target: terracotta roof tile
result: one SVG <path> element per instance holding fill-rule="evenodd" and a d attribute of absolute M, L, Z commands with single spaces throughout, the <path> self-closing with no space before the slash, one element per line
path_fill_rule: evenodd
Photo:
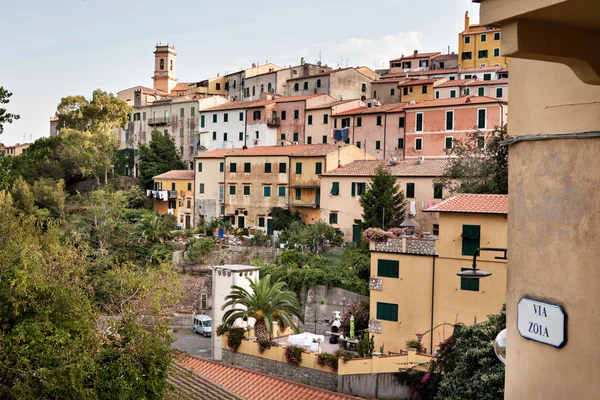
<path fill-rule="evenodd" d="M 508 78 L 501 78 L 503 79 L 493 80 L 474 80 L 467 84 L 467 86 L 474 86 L 493 85 L 497 85 L 508 84 L 509 82 Z"/>
<path fill-rule="evenodd" d="M 385 74 L 381 76 L 381 80 L 384 80 L 404 77 L 409 76 L 407 77 L 420 76 L 438 75 L 449 74 L 454 74 L 458 73 L 458 68 L 453 68 L 451 69 L 438 69 L 432 70 L 414 71 L 397 73 L 393 73 Z"/>
<path fill-rule="evenodd" d="M 192 170 L 172 170 L 153 177 L 154 180 L 159 179 L 194 179 L 194 171 Z"/>
<path fill-rule="evenodd" d="M 463 86 L 474 80 L 472 79 L 463 79 L 459 80 L 449 80 L 436 85 L 434 83 L 434 88 L 454 87 L 459 86 Z"/>
<path fill-rule="evenodd" d="M 331 103 L 327 103 L 311 107 L 307 107 L 306 110 L 314 110 L 319 109 L 330 108 L 339 105 L 358 100 L 360 99 L 351 99 L 349 100 L 343 100 L 335 101 Z"/>
<path fill-rule="evenodd" d="M 210 360 L 188 356 L 180 362 L 181 364 L 191 369 L 227 390 L 247 400 L 317 400 L 322 399 L 341 400 L 360 399 L 354 397 L 309 386 L 242 368 Z"/>
<path fill-rule="evenodd" d="M 175 87 L 171 90 L 174 91 L 183 91 L 188 89 L 191 83 L 183 82 L 181 83 L 177 83 Z"/>
<path fill-rule="evenodd" d="M 289 96 L 287 97 L 275 98 L 275 102 L 278 103 L 288 102 L 299 101 L 303 101 L 316 97 L 322 96 L 326 96 L 326 94 L 311 94 L 309 95 Z"/>
<path fill-rule="evenodd" d="M 417 58 L 432 57 L 436 56 L 441 54 L 441 52 L 432 52 L 428 53 L 418 53 L 415 55 L 414 53 L 412 54 L 391 60 L 389 61 L 399 61 L 404 60 Z"/>
<path fill-rule="evenodd" d="M 503 67 L 497 66 L 488 66 L 484 67 L 465 68 L 460 71 L 462 73 L 468 73 L 485 72 L 494 71 L 498 71 Z"/>
<path fill-rule="evenodd" d="M 379 84 L 383 84 L 396 83 L 408 81 L 410 79 L 404 78 L 394 78 L 392 79 L 382 79 L 375 81 L 371 82 L 372 85 Z"/>
<path fill-rule="evenodd" d="M 384 160 L 360 160 L 354 161 L 345 165 L 340 168 L 334 169 L 321 175 L 324 176 L 374 176 L 378 167 L 382 166 L 395 176 L 405 176 L 416 177 L 420 176 L 427 177 L 443 176 L 449 159 L 426 159 L 420 165 L 416 159 L 409 159 L 401 160 L 397 163 L 393 165 L 388 165 L 388 162 Z"/>
<path fill-rule="evenodd" d="M 436 79 L 417 79 L 415 80 L 408 80 L 399 84 L 398 86 L 405 86 L 422 85 L 431 84 L 435 83 Z"/>
<path fill-rule="evenodd" d="M 405 109 L 415 109 L 435 107 L 455 106 L 460 105 L 479 104 L 494 103 L 498 103 L 500 102 L 505 103 L 507 102 L 499 99 L 482 96 L 477 96 L 471 95 L 457 98 L 445 99 L 432 100 L 428 100 L 410 105 L 405 106 Z"/>
<path fill-rule="evenodd" d="M 251 108 L 262 107 L 266 105 L 273 104 L 276 100 L 258 100 L 254 101 L 238 101 L 230 102 L 213 107 L 202 110 L 201 112 L 216 111 L 227 110 L 242 109 Z"/>
<path fill-rule="evenodd" d="M 199 159 L 200 158 L 224 158 L 224 156 L 232 152 L 240 150 L 240 148 L 226 148 L 222 149 L 215 149 L 201 154 L 193 158 Z"/>
<path fill-rule="evenodd" d="M 432 212 L 448 212 L 471 213 L 500 214 L 508 214 L 508 195 L 480 194 L 460 194 L 451 197 L 436 205 L 423 211 Z"/>
<path fill-rule="evenodd" d="M 458 54 L 457 54 L 451 53 L 453 54 L 441 54 L 437 56 L 432 57 L 433 59 L 438 60 L 449 60 L 458 59 Z"/>
<path fill-rule="evenodd" d="M 288 79 L 287 81 L 293 81 L 297 80 L 308 79 L 316 77 L 320 77 L 330 75 L 333 73 L 335 73 L 352 69 L 355 69 L 351 67 L 346 67 L 348 68 L 343 68 L 333 69 L 326 71 L 322 73 L 306 76 Z"/>
<path fill-rule="evenodd" d="M 309 145 L 272 146 L 256 146 L 243 150 L 239 150 L 228 153 L 227 156 L 233 157 L 244 156 L 312 156 L 325 155 L 337 150 L 337 145 L 333 144 L 317 144 Z"/>
<path fill-rule="evenodd" d="M 391 104 L 384 104 L 379 106 L 375 106 L 371 107 L 363 106 L 348 110 L 342 111 L 336 114 L 332 115 L 334 117 L 347 115 L 368 114 L 372 114 L 383 113 L 388 112 L 393 109 L 399 109 L 399 111 L 402 111 L 403 107 L 409 103 L 393 103 Z"/>

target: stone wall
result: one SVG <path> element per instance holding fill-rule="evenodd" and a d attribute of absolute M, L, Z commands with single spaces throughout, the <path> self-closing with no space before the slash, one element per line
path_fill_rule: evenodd
<path fill-rule="evenodd" d="M 299 383 L 337 392 L 338 386 L 338 378 L 337 374 L 325 372 L 281 362 L 267 359 L 246 354 L 238 353 L 232 351 L 224 348 L 222 351 L 222 360 L 224 363 L 245 368 L 270 375 L 293 381 Z"/>
<path fill-rule="evenodd" d="M 391 238 L 384 242 L 375 242 L 374 251 L 397 253 L 419 254 L 428 255 L 436 255 L 436 237 L 426 237 L 420 238 L 408 236 L 410 237 L 398 238 Z M 406 240 L 406 246 L 403 250 L 403 240 Z"/>
<path fill-rule="evenodd" d="M 340 393 L 366 398 L 387 399 L 405 399 L 409 397 L 408 387 L 398 383 L 393 373 L 378 373 L 376 374 L 368 374 L 340 375 L 338 379 L 338 389 Z"/>

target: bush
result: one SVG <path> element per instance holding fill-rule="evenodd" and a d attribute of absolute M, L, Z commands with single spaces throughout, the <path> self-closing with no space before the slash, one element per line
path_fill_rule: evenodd
<path fill-rule="evenodd" d="M 335 350 L 334 354 L 338 359 L 341 358 L 342 358 L 344 362 L 346 362 L 356 358 L 355 352 L 354 354 L 353 352 L 346 350 L 340 349 L 336 351 Z"/>
<path fill-rule="evenodd" d="M 357 351 L 360 357 L 371 357 L 374 351 L 374 334 L 369 339 L 369 332 L 363 334 L 363 335 L 357 344 Z"/>
<path fill-rule="evenodd" d="M 260 355 L 261 354 L 264 353 L 265 350 L 269 349 L 274 346 L 277 347 L 277 343 L 275 341 L 271 340 L 264 340 L 262 341 L 257 341 Z"/>
<path fill-rule="evenodd" d="M 318 365 L 323 366 L 328 365 L 333 372 L 336 372 L 338 369 L 338 356 L 334 354 L 325 352 L 326 353 L 320 353 L 317 357 L 317 361 Z"/>
<path fill-rule="evenodd" d="M 257 229 L 254 232 L 253 241 L 253 245 L 258 246 L 268 246 L 272 243 L 271 242 L 270 236 L 266 234 L 263 230 Z"/>
<path fill-rule="evenodd" d="M 228 347 L 236 353 L 238 349 L 241 344 L 241 343 L 245 336 L 245 330 L 242 328 L 231 328 L 226 332 L 228 333 L 227 344 Z"/>
<path fill-rule="evenodd" d="M 408 348 L 412 348 L 416 349 L 417 353 L 419 353 L 423 352 L 423 347 L 421 343 L 417 340 L 409 340 L 405 342 L 408 350 Z"/>
<path fill-rule="evenodd" d="M 394 236 L 389 232 L 385 231 L 379 228 L 367 228 L 363 233 L 363 238 L 368 242 L 373 241 L 380 242 L 385 241 L 389 238 Z"/>
<path fill-rule="evenodd" d="M 285 350 L 285 357 L 287 362 L 294 365 L 299 365 L 302 359 L 302 354 L 304 350 L 302 347 L 298 346 L 288 346 Z"/>
<path fill-rule="evenodd" d="M 202 263 L 207 256 L 212 253 L 215 244 L 215 240 L 211 238 L 202 238 L 200 239 L 190 239 L 188 243 L 186 257 L 186 261 L 190 264 L 195 264 Z"/>

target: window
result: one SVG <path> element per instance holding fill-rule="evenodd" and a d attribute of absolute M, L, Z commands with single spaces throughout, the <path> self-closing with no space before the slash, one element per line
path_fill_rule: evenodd
<path fill-rule="evenodd" d="M 474 279 L 461 277 L 461 290 L 474 291 L 479 291 L 479 279 Z M 470 268 L 461 268 L 461 271 L 470 270 Z"/>
<path fill-rule="evenodd" d="M 252 96 L 255 96 L 255 86 L 252 86 Z"/>
<path fill-rule="evenodd" d="M 217 140 L 217 132 L 213 132 L 212 135 L 212 140 L 215 141 Z"/>
<path fill-rule="evenodd" d="M 362 127 L 362 117 L 357 117 L 356 122 L 356 127 Z"/>
<path fill-rule="evenodd" d="M 239 141 L 243 141 L 244 137 L 244 136 L 243 132 L 239 132 L 238 139 L 239 137 Z"/>
<path fill-rule="evenodd" d="M 129 150 L 127 149 L 125 149 L 124 153 L 125 157 L 129 157 Z"/>
<path fill-rule="evenodd" d="M 213 123 L 217 123 L 217 114 L 213 114 L 213 118 L 211 119 L 213 119 Z"/>
<path fill-rule="evenodd" d="M 125 140 L 128 141 L 129 141 L 129 131 L 127 128 L 125 131 Z"/>
<path fill-rule="evenodd" d="M 394 96 L 395 94 L 395 88 L 391 88 L 390 91 L 390 96 Z"/>
<path fill-rule="evenodd" d="M 436 199 L 442 199 L 443 197 L 443 185 L 440 183 L 435 183 L 433 186 L 433 192 L 434 190 L 433 198 Z"/>
<path fill-rule="evenodd" d="M 502 98 L 503 96 L 503 89 L 501 88 L 496 88 L 496 98 Z"/>
<path fill-rule="evenodd" d="M 450 98 L 456 98 L 456 90 L 452 89 L 454 90 L 450 90 Z"/>
<path fill-rule="evenodd" d="M 312 144 L 312 138 L 313 137 L 309 136 L 307 138 L 307 144 Z"/>
<path fill-rule="evenodd" d="M 409 92 L 409 88 L 408 87 L 404 87 L 403 90 L 403 95 L 406 96 L 407 96 Z"/>
<path fill-rule="evenodd" d="M 293 135 L 293 142 L 296 142 L 296 144 L 299 140 L 299 136 L 298 132 L 294 132 Z"/>
<path fill-rule="evenodd" d="M 177 203 L 176 200 L 168 200 L 168 208 L 171 209 L 175 209 L 177 207 Z"/>
<path fill-rule="evenodd" d="M 451 81 L 455 80 L 457 78 L 454 76 L 450 76 L 449 79 Z"/>
<path fill-rule="evenodd" d="M 272 171 L 272 167 L 271 163 L 265 163 L 264 166 L 264 172 L 267 173 L 271 173 Z"/>
<path fill-rule="evenodd" d="M 356 147 L 360 149 L 361 147 L 361 142 L 359 141 L 357 142 L 356 143 Z"/>
<path fill-rule="evenodd" d="M 259 217 L 258 220 L 258 226 L 261 227 L 265 227 L 265 217 Z"/>
<path fill-rule="evenodd" d="M 295 200 L 301 200 L 302 196 L 302 189 L 300 188 L 296 188 L 295 191 Z"/>
<path fill-rule="evenodd" d="M 472 79 L 472 74 L 466 74 L 464 77 L 464 79 Z"/>
<path fill-rule="evenodd" d="M 255 131 L 255 138 L 258 140 L 260 137 L 260 133 L 259 131 Z"/>
<path fill-rule="evenodd" d="M 302 174 L 302 163 L 300 162 L 296 162 L 295 167 L 295 173 L 298 174 Z"/>
<path fill-rule="evenodd" d="M 406 117 L 402 116 L 400 117 L 399 118 L 399 128 L 404 128 L 405 124 L 405 118 Z"/>
<path fill-rule="evenodd" d="M 229 169 L 230 173 L 234 173 L 237 172 L 237 167 L 236 163 L 232 162 L 231 161 Z"/>
<path fill-rule="evenodd" d="M 399 278 L 399 261 L 395 260 L 391 260 L 379 259 L 378 262 L 378 269 L 377 276 L 381 277 L 394 278 Z"/>
<path fill-rule="evenodd" d="M 257 110 L 253 112 L 253 119 L 256 120 L 260 120 L 261 116 L 261 111 L 259 110 Z"/>
<path fill-rule="evenodd" d="M 375 145 L 375 149 L 378 150 L 382 149 L 381 148 L 381 141 L 376 141 Z"/>
<path fill-rule="evenodd" d="M 249 196 L 250 194 L 250 186 L 248 185 L 244 185 L 243 188 L 243 193 L 245 196 Z"/>
<path fill-rule="evenodd" d="M 483 149 L 485 145 L 485 140 L 484 136 L 478 136 L 477 139 L 477 146 L 479 149 Z"/>
<path fill-rule="evenodd" d="M 439 236 L 439 224 L 433 224 L 432 234 L 438 236 Z"/>
<path fill-rule="evenodd" d="M 338 214 L 336 213 L 330 213 L 329 216 L 329 224 L 337 224 L 338 222 Z"/>
<path fill-rule="evenodd" d="M 435 99 L 439 99 L 440 97 L 440 93 L 437 89 L 435 92 Z"/>
<path fill-rule="evenodd" d="M 321 79 L 317 79 L 316 83 L 316 87 L 319 88 L 321 87 Z"/>
<path fill-rule="evenodd" d="M 465 96 L 466 95 L 470 95 L 470 88 L 465 88 L 463 92 Z"/>
<path fill-rule="evenodd" d="M 376 124 L 377 126 L 381 126 L 382 124 L 382 118 L 381 116 L 377 116 L 376 119 Z"/>
<path fill-rule="evenodd" d="M 365 183 L 359 182 L 352 182 L 351 185 L 351 196 L 353 197 L 357 196 L 361 196 L 364 194 L 365 190 Z"/>
<path fill-rule="evenodd" d="M 478 129 L 485 129 L 486 127 L 486 109 L 478 109 L 478 120 L 477 125 Z"/>
<path fill-rule="evenodd" d="M 308 82 L 304 82 L 304 90 L 308 90 L 309 88 L 309 84 Z"/>
<path fill-rule="evenodd" d="M 422 132 L 423 130 L 423 113 L 416 113 L 416 122 L 415 131 L 418 132 Z"/>
<path fill-rule="evenodd" d="M 332 196 L 338 196 L 339 194 L 339 182 L 333 182 L 331 192 L 330 192 Z"/>
<path fill-rule="evenodd" d="M 472 52 L 468 51 L 470 52 L 463 52 L 461 57 L 463 61 L 466 60 L 471 60 L 472 58 Z"/>
<path fill-rule="evenodd" d="M 467 256 L 473 256 L 478 248 L 480 247 L 480 225 L 463 225 L 462 234 L 461 233 L 462 241 L 462 255 Z"/>
<path fill-rule="evenodd" d="M 226 122 L 228 122 L 228 113 L 224 113 L 223 117 L 223 121 Z"/>
<path fill-rule="evenodd" d="M 316 162 L 315 167 L 315 174 L 317 175 L 322 174 L 322 162 Z"/>
<path fill-rule="evenodd" d="M 228 139 L 228 137 L 227 132 L 224 132 L 223 137 L 223 141 L 227 141 Z"/>
<path fill-rule="evenodd" d="M 272 84 L 270 81 L 268 84 L 268 92 L 272 93 L 270 92 L 272 92 Z"/>
<path fill-rule="evenodd" d="M 398 322 L 398 305 L 389 303 L 377 302 L 376 309 L 376 319 L 380 320 L 384 320 Z"/>
<path fill-rule="evenodd" d="M 271 195 L 271 187 L 269 186 L 264 186 L 263 189 L 263 193 L 264 197 L 270 197 Z"/>
<path fill-rule="evenodd" d="M 219 167 L 219 172 L 224 172 L 224 162 L 220 162 Z"/>
<path fill-rule="evenodd" d="M 281 120 L 286 120 L 286 114 L 287 114 L 285 110 L 284 110 L 282 111 L 281 112 Z"/>
<path fill-rule="evenodd" d="M 479 50 L 478 53 L 478 58 L 482 59 L 484 58 L 488 58 L 488 50 Z"/>
<path fill-rule="evenodd" d="M 180 128 L 180 137 L 184 137 L 184 128 Z"/>
<path fill-rule="evenodd" d="M 500 57 L 500 48 L 494 48 L 493 51 L 493 56 L 496 57 Z"/>
<path fill-rule="evenodd" d="M 494 40 L 497 41 L 501 39 L 501 32 L 495 32 L 494 35 Z"/>
<path fill-rule="evenodd" d="M 142 134 L 142 140 L 145 141 L 146 141 L 146 131 L 143 131 Z"/>
<path fill-rule="evenodd" d="M 341 126 L 342 128 L 349 127 L 350 125 L 350 118 L 348 117 L 349 118 L 344 118 L 341 120 L 342 126 Z"/>
<path fill-rule="evenodd" d="M 294 120 L 299 120 L 299 110 L 294 110 Z"/>
<path fill-rule="evenodd" d="M 490 81 L 491 79 L 491 75 L 490 73 L 486 73 L 485 75 L 484 73 L 484 81 Z"/>
<path fill-rule="evenodd" d="M 225 90 L 228 91 L 230 87 L 230 86 L 229 82 L 225 82 Z"/>
<path fill-rule="evenodd" d="M 464 35 L 464 44 L 470 44 L 471 42 L 471 37 L 466 35 L 465 37 Z"/>
<path fill-rule="evenodd" d="M 294 92 L 295 91 L 298 91 L 299 89 L 299 83 L 296 82 L 293 87 Z"/>
<path fill-rule="evenodd" d="M 202 172 L 202 162 L 198 162 L 198 172 Z"/>
<path fill-rule="evenodd" d="M 377 93 L 375 89 L 373 92 L 373 98 L 376 98 L 377 97 Z M 372 107 L 371 106 L 371 103 L 368 103 L 368 108 Z"/>
<path fill-rule="evenodd" d="M 221 84 L 220 83 L 216 83 L 216 90 L 221 90 Z"/>
<path fill-rule="evenodd" d="M 327 144 L 327 135 L 323 135 L 322 139 L 322 143 Z"/>
<path fill-rule="evenodd" d="M 416 138 L 415 141 L 415 150 L 417 151 L 421 151 L 423 146 L 423 139 L 421 138 Z"/>
<path fill-rule="evenodd" d="M 454 112 L 452 111 L 446 111 L 446 130 L 449 131 L 453 130 L 454 124 Z"/>
<path fill-rule="evenodd" d="M 366 83 L 362 83 L 361 87 L 361 91 L 364 92 L 366 92 L 367 91 L 367 87 Z"/>
<path fill-rule="evenodd" d="M 308 125 L 312 125 L 313 123 L 313 119 L 312 115 L 308 115 L 307 120 L 308 118 Z"/>
<path fill-rule="evenodd" d="M 201 115 L 200 119 L 201 127 L 202 128 L 206 127 L 205 126 L 205 115 Z"/>
<path fill-rule="evenodd" d="M 239 115 L 239 121 L 243 121 L 244 119 L 244 112 L 240 112 Z"/>
<path fill-rule="evenodd" d="M 164 137 L 167 137 L 168 135 L 168 130 L 165 129 L 163 133 L 164 133 Z"/>
<path fill-rule="evenodd" d="M 144 122 L 146 119 L 146 112 L 144 112 L 142 114 Z"/>
<path fill-rule="evenodd" d="M 180 117 L 184 117 L 185 115 L 185 113 L 184 108 L 180 108 Z"/>
<path fill-rule="evenodd" d="M 279 173 L 286 173 L 286 169 L 287 165 L 286 163 L 279 163 Z"/>
<path fill-rule="evenodd" d="M 404 140 L 403 138 L 399 138 L 398 141 L 398 147 L 399 151 L 400 149 L 404 149 Z"/>
<path fill-rule="evenodd" d="M 246 173 L 250 173 L 251 171 L 251 163 L 244 163 L 244 172 Z"/>
<path fill-rule="evenodd" d="M 328 116 L 329 118 L 328 114 L 324 114 L 323 117 L 323 124 L 328 124 Z"/>
<path fill-rule="evenodd" d="M 286 195 L 286 190 L 285 186 L 279 186 L 278 191 L 278 196 L 281 197 L 285 197 Z"/>
<path fill-rule="evenodd" d="M 190 191 L 192 190 L 192 183 L 187 183 L 187 190 Z"/>
<path fill-rule="evenodd" d="M 283 140 L 287 139 L 286 138 L 286 134 L 285 133 L 281 133 L 280 135 L 280 139 Z"/>
<path fill-rule="evenodd" d="M 482 43 L 487 41 L 487 35 L 485 34 L 481 34 L 480 36 L 480 40 Z"/>
<path fill-rule="evenodd" d="M 428 93 L 428 89 L 427 85 L 422 85 L 422 94 L 426 94 Z"/>
<path fill-rule="evenodd" d="M 414 198 L 415 196 L 415 183 L 407 183 L 406 186 L 406 198 Z"/>
<path fill-rule="evenodd" d="M 453 147 L 453 137 L 446 137 L 445 140 L 445 149 L 452 149 Z"/>

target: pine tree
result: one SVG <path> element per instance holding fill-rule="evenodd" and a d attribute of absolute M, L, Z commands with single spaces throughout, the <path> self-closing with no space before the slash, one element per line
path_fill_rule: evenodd
<path fill-rule="evenodd" d="M 153 177 L 172 170 L 179 170 L 186 169 L 177 152 L 174 143 L 169 137 L 161 134 L 155 129 L 152 133 L 152 141 L 147 145 L 141 145 L 139 149 L 140 163 L 140 177 L 142 189 L 152 189 L 153 183 Z"/>
<path fill-rule="evenodd" d="M 362 224 L 363 229 L 374 227 L 385 229 L 395 227 L 399 227 L 405 218 L 405 199 L 403 191 L 396 184 L 397 178 L 383 167 L 379 166 L 366 191 L 360 200 L 361 206 L 363 207 Z"/>

